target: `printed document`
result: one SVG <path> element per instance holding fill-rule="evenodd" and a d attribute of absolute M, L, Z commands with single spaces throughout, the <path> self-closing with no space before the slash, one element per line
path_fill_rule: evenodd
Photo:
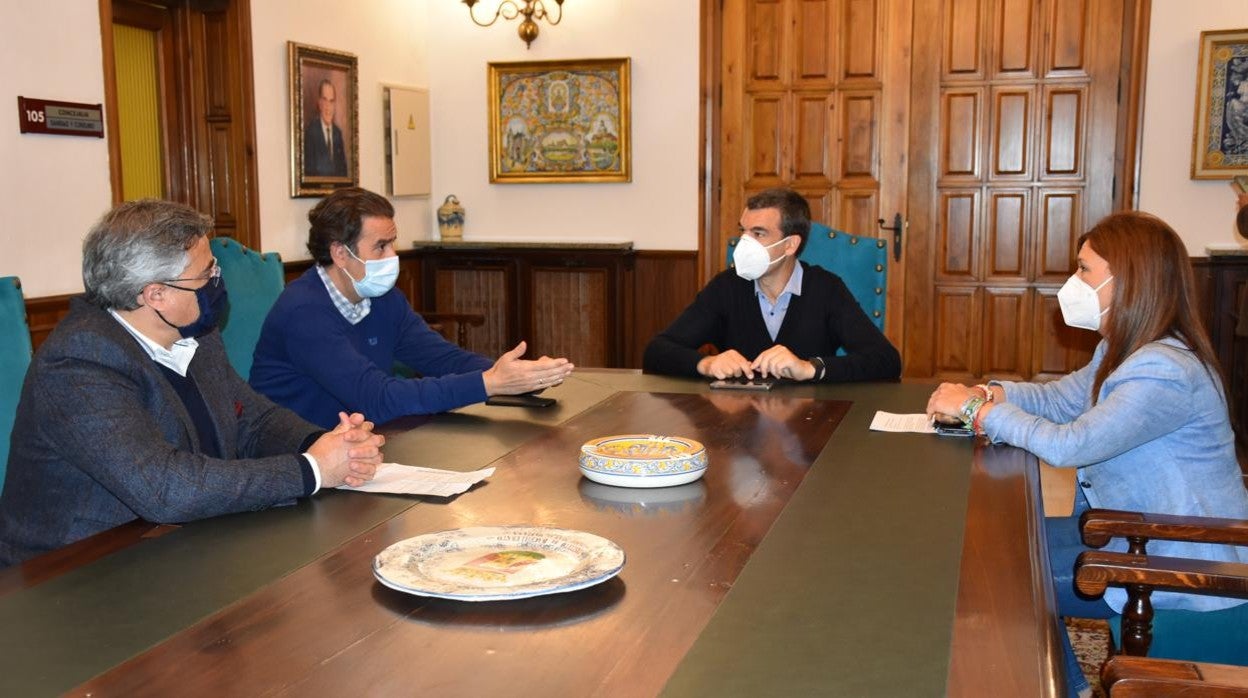
<path fill-rule="evenodd" d="M 435 469 L 391 463 L 383 463 L 378 466 L 374 479 L 359 487 L 340 485 L 337 489 L 361 492 L 424 495 L 447 497 L 462 493 L 474 484 L 483 480 L 492 475 L 495 469 L 491 467 L 475 471 L 463 472 Z"/>

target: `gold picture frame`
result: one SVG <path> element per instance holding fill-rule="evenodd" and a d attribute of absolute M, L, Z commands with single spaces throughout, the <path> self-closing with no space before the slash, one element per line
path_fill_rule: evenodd
<path fill-rule="evenodd" d="M 341 187 L 357 186 L 359 180 L 358 83 L 357 59 L 354 54 L 288 41 L 288 67 L 290 130 L 291 197 L 324 196 Z"/>
<path fill-rule="evenodd" d="M 490 183 L 595 182 L 631 182 L 630 58 L 606 58 L 598 59 L 488 63 Z"/>
<path fill-rule="evenodd" d="M 1200 38 L 1191 173 L 1192 179 L 1229 179 L 1237 175 L 1248 174 L 1248 29 L 1201 31 Z"/>

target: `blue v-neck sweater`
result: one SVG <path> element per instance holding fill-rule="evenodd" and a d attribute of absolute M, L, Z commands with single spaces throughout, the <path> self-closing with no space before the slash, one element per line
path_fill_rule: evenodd
<path fill-rule="evenodd" d="M 487 397 L 481 373 L 494 363 L 487 357 L 461 349 L 433 330 L 412 309 L 405 298 L 396 288 L 372 300 L 369 316 L 352 326 L 334 305 L 314 267 L 286 287 L 266 319 L 254 355 L 249 383 L 259 392 L 323 428 L 331 428 L 338 423 L 338 411 L 360 412 L 378 425 L 403 415 L 436 413 L 479 402 Z M 402 378 L 391 375 L 396 359 L 416 371 L 422 378 Z"/>

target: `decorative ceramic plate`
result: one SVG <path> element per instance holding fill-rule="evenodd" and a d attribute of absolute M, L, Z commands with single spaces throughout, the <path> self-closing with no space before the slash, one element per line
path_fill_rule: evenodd
<path fill-rule="evenodd" d="M 616 575 L 624 565 L 625 555 L 620 547 L 607 539 L 582 531 L 530 526 L 501 526 L 464 528 L 416 536 L 391 545 L 376 556 L 373 566 L 375 576 L 384 585 L 399 591 L 426 596 L 467 601 L 506 600 L 573 591 L 598 584 Z"/>
<path fill-rule="evenodd" d="M 589 479 L 603 484 L 627 487 L 664 487 L 685 484 L 701 478 L 707 467 L 707 452 L 701 443 L 682 437 L 634 434 L 610 436 L 593 440 L 583 445 L 579 461 L 581 472 Z"/>

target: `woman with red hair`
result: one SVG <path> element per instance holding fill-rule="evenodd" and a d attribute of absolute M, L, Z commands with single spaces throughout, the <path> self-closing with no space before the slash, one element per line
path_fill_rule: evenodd
<path fill-rule="evenodd" d="M 1123 212 L 1104 218 L 1078 240 L 1078 269 L 1057 294 L 1066 324 L 1100 333 L 1103 337 L 1088 365 L 1049 384 L 992 381 L 976 387 L 943 383 L 928 400 L 927 413 L 942 420 L 959 419 L 992 440 L 1025 448 L 1054 466 L 1078 468 L 1075 515 L 1046 521 L 1060 614 L 1084 617 L 1108 617 L 1121 612 L 1126 599 L 1125 589 L 1110 587 L 1103 600 L 1077 596 L 1072 581 L 1074 560 L 1083 549 L 1077 530 L 1078 515 L 1090 507 L 1169 514 L 1248 519 L 1248 496 L 1237 461 L 1225 387 L 1212 346 L 1199 317 L 1193 273 L 1184 243 L 1165 221 L 1142 212 Z M 1230 546 L 1152 540 L 1149 554 L 1248 563 L 1248 551 Z M 1153 607 L 1214 612 L 1243 603 L 1240 599 L 1158 592 L 1152 594 Z M 1117 539 L 1108 549 L 1125 551 L 1127 542 Z"/>

